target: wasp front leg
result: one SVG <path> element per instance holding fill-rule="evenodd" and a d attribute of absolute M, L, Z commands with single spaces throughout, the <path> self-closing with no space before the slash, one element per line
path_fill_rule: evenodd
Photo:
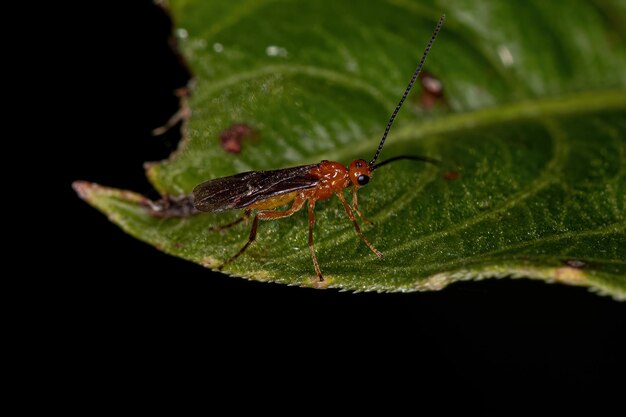
<path fill-rule="evenodd" d="M 335 194 L 340 200 L 345 210 L 351 221 L 352 221 L 357 233 L 365 244 L 381 259 L 384 258 L 383 254 L 379 251 L 366 239 L 361 230 L 358 224 L 350 207 L 341 192 Z"/>
<path fill-rule="evenodd" d="M 358 190 L 355 185 L 352 189 L 353 199 L 352 197 L 353 208 L 354 210 L 361 219 L 367 224 L 373 225 L 373 222 L 364 217 L 358 208 L 358 203 L 357 192 Z"/>

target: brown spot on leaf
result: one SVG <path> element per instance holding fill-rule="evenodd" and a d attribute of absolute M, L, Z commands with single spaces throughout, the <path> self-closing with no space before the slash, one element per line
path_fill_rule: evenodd
<path fill-rule="evenodd" d="M 257 135 L 253 129 L 248 125 L 244 123 L 237 123 L 220 133 L 220 142 L 222 147 L 226 152 L 233 153 L 240 153 L 242 148 L 242 141 L 245 139 L 255 139 Z"/>
<path fill-rule="evenodd" d="M 443 175 L 444 180 L 449 181 L 457 180 L 459 178 L 460 174 L 456 171 L 448 171 Z"/>
<path fill-rule="evenodd" d="M 432 108 L 437 102 L 443 99 L 443 85 L 441 81 L 430 73 L 426 72 L 422 72 L 419 77 L 422 88 L 422 92 L 420 100 L 422 108 L 428 109 Z"/>

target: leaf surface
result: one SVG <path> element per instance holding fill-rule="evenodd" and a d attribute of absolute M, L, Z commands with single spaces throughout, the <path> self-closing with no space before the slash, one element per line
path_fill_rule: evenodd
<path fill-rule="evenodd" d="M 182 148 L 166 161 L 151 165 L 146 174 L 161 193 L 179 196 L 205 180 L 252 170 L 265 170 L 333 160 L 348 164 L 353 158 L 371 159 L 389 116 L 401 94 L 441 13 L 446 13 L 447 19 L 424 68 L 443 84 L 444 97 L 425 109 L 423 92 L 418 84 L 399 113 L 380 160 L 404 153 L 428 156 L 444 161 L 440 167 L 403 160 L 377 170 L 370 183 L 359 191 L 359 209 L 376 224 L 363 226 L 364 234 L 386 257 L 381 261 L 360 241 L 337 198 L 316 204 L 315 248 L 326 280 L 318 284 L 308 251 L 306 209 L 280 221 L 260 222 L 258 240 L 244 255 L 226 267 L 225 273 L 260 280 L 307 286 L 329 286 L 352 290 L 405 291 L 442 288 L 455 280 L 494 277 L 524 277 L 587 286 L 620 299 L 626 298 L 626 221 L 624 213 L 626 183 L 626 10 L 620 1 L 528 2 L 369 1 L 360 8 L 348 1 L 247 1 L 209 2 L 190 0 L 171 2 L 182 50 L 197 77 L 190 103 L 193 113 Z M 219 233 L 208 228 L 234 220 L 240 213 L 201 214 L 185 218 L 158 219 L 148 214 L 138 194 L 80 182 L 75 186 L 81 196 L 132 235 L 168 253 L 214 268 L 239 250 L 248 237 L 250 222 Z M 220 145 L 220 135 L 235 123 L 245 123 L 257 132 L 258 140 L 243 140 L 241 154 L 227 153 Z"/>

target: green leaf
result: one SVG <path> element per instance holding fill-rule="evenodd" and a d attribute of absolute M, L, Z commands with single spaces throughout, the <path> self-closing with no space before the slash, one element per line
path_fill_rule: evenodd
<path fill-rule="evenodd" d="M 336 197 L 316 204 L 315 248 L 326 281 L 318 283 L 308 251 L 306 209 L 287 219 L 260 223 L 257 241 L 244 255 L 226 267 L 224 273 L 259 280 L 307 286 L 328 286 L 351 290 L 406 291 L 441 289 L 452 281 L 493 277 L 524 277 L 585 286 L 620 299 L 626 298 L 626 225 L 624 205 L 626 193 L 626 10 L 622 1 L 524 2 L 371 0 L 358 7 L 351 0 L 207 2 L 188 0 L 172 3 L 182 49 L 197 77 L 190 103 L 193 113 L 183 146 L 167 161 L 149 166 L 147 174 L 158 191 L 171 196 L 189 192 L 202 181 L 244 171 L 281 168 L 329 159 L 348 164 L 353 158 L 371 158 L 389 116 L 401 94 L 441 13 L 447 13 L 446 21 L 424 68 L 443 83 L 445 98 L 430 110 L 422 108 L 420 85 L 412 91 L 391 132 L 380 160 L 404 153 L 423 155 L 443 160 L 441 167 L 406 160 L 383 167 L 359 193 L 360 210 L 376 224 L 363 226 L 364 234 L 386 257 L 380 261 L 359 239 Z M 250 223 L 238 225 L 224 232 L 212 232 L 208 228 L 234 220 L 240 213 L 201 214 L 185 218 L 158 219 L 147 213 L 138 194 L 80 182 L 74 185 L 82 197 L 129 233 L 163 251 L 214 268 L 237 251 L 247 240 Z M 220 133 L 235 123 L 246 123 L 258 132 L 258 141 L 244 141 L 241 154 L 226 153 L 219 144 Z"/>

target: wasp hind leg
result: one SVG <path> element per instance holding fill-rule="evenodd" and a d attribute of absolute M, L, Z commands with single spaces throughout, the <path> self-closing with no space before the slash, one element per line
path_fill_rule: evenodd
<path fill-rule="evenodd" d="M 225 230 L 230 228 L 242 222 L 247 221 L 250 216 L 251 212 L 252 211 L 248 209 L 246 210 L 245 210 L 242 216 L 231 222 L 226 224 L 220 225 L 211 226 L 209 229 L 210 231 L 217 232 Z"/>
<path fill-rule="evenodd" d="M 263 210 L 257 212 L 253 219 L 252 226 L 248 240 L 244 246 L 234 255 L 227 259 L 222 265 L 218 267 L 218 270 L 222 270 L 226 266 L 235 260 L 244 253 L 247 248 L 255 241 L 257 233 L 258 223 L 259 220 L 273 220 L 288 217 L 292 215 L 303 207 L 305 199 L 299 195 L 298 195 L 289 209 L 285 211 Z M 247 210 L 248 214 L 249 210 Z"/>
<path fill-rule="evenodd" d="M 247 242 L 236 254 L 232 256 L 221 264 L 218 268 L 218 270 L 221 270 L 227 265 L 236 259 L 248 248 L 251 243 L 253 243 L 256 238 L 258 223 L 258 217 L 259 219 L 258 213 L 254 217 L 250 234 Z"/>

